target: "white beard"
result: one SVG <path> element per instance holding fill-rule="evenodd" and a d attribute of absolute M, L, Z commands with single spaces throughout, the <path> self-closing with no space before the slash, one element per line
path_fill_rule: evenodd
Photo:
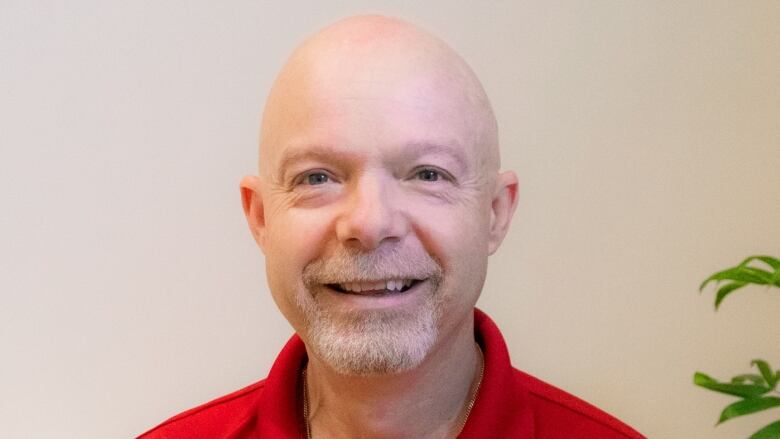
<path fill-rule="evenodd" d="M 438 307 L 427 299 L 426 304 L 409 313 L 393 311 L 363 311 L 336 316 L 312 303 L 302 306 L 308 322 L 308 341 L 310 346 L 319 357 L 335 370 L 341 373 L 362 376 L 403 372 L 417 367 L 425 358 L 437 339 Z"/>
<path fill-rule="evenodd" d="M 391 250 L 383 255 L 343 253 L 325 261 L 317 261 L 304 270 L 304 280 L 308 287 L 296 295 L 296 304 L 306 320 L 308 345 L 318 357 L 339 373 L 363 376 L 404 372 L 417 367 L 426 357 L 438 338 L 438 326 L 441 316 L 441 299 L 438 289 L 441 277 L 441 266 L 428 255 L 414 257 Z M 428 290 L 422 304 L 407 310 L 376 310 L 348 312 L 334 312 L 322 306 L 310 290 L 313 278 L 321 279 L 392 278 L 405 278 L 397 274 L 419 273 L 426 272 L 421 278 L 428 277 L 427 285 L 420 285 Z"/>

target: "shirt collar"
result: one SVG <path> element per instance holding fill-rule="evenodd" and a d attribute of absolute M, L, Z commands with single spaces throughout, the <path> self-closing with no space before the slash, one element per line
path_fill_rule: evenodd
<path fill-rule="evenodd" d="M 522 387 L 517 385 L 505 342 L 495 323 L 482 310 L 474 309 L 475 339 L 483 351 L 485 363 L 483 379 L 468 420 L 459 438 L 506 437 L 533 437 L 533 419 L 528 406 L 528 395 Z M 301 372 L 307 360 L 305 345 L 298 336 L 294 335 L 283 348 L 270 370 L 259 406 L 258 437 L 305 438 L 305 426 L 302 413 Z"/>

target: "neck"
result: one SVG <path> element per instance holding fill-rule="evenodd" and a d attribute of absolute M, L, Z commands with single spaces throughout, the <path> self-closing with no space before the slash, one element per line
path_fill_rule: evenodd
<path fill-rule="evenodd" d="M 451 339 L 438 341 L 437 345 L 417 368 L 401 373 L 363 377 L 338 373 L 315 357 L 310 355 L 306 373 L 308 405 L 308 420 L 311 436 L 317 438 L 356 438 L 361 437 L 384 438 L 412 437 L 419 438 L 447 438 L 456 436 L 464 423 L 481 377 L 482 360 L 473 338 L 473 321 L 469 319 L 461 330 L 453 333 Z"/>

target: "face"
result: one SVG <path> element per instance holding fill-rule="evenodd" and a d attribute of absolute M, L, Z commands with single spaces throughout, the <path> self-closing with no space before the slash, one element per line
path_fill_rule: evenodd
<path fill-rule="evenodd" d="M 415 367 L 454 334 L 470 329 L 472 310 L 483 286 L 488 257 L 503 236 L 495 237 L 496 172 L 487 168 L 469 100 L 435 75 L 419 75 L 355 66 L 362 76 L 343 81 L 339 73 L 345 69 L 343 61 L 336 64 L 319 63 L 316 71 L 305 71 L 317 81 L 305 81 L 276 98 L 286 103 L 285 111 L 270 115 L 264 129 L 263 169 L 260 177 L 243 181 L 245 207 L 256 238 L 266 256 L 267 279 L 275 301 L 313 354 L 341 373 L 365 375 L 399 372 Z"/>

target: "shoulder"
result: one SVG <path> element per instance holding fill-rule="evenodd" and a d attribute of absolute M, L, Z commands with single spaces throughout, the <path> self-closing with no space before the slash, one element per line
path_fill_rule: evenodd
<path fill-rule="evenodd" d="M 524 372 L 514 369 L 515 381 L 528 393 L 534 416 L 535 428 L 539 437 L 573 437 L 609 439 L 641 439 L 645 437 L 614 417 L 586 402 L 570 394 Z"/>
<path fill-rule="evenodd" d="M 140 435 L 137 439 L 208 438 L 230 436 L 246 428 L 251 428 L 256 421 L 256 404 L 263 392 L 266 380 L 262 380 L 246 387 L 181 413 L 167 420 L 150 430 Z"/>

